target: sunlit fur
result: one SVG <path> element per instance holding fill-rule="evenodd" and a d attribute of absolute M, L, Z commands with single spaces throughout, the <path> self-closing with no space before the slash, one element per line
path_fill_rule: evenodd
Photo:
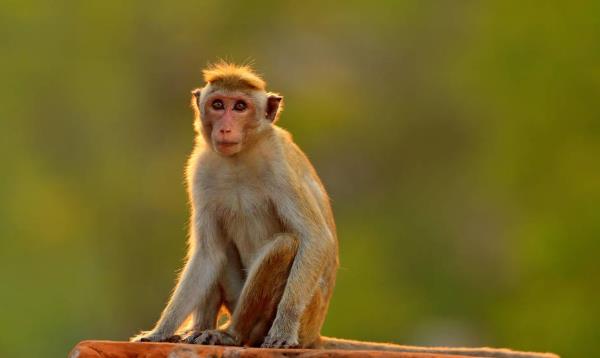
<path fill-rule="evenodd" d="M 173 295 L 155 329 L 136 338 L 157 341 L 168 339 L 191 312 L 194 316 L 192 341 L 196 343 L 234 343 L 277 347 L 310 346 L 316 344 L 333 289 L 337 267 L 337 242 L 334 223 L 328 197 L 314 169 L 304 154 L 293 142 L 289 133 L 274 125 L 281 105 L 281 97 L 256 88 L 264 88 L 264 82 L 247 68 L 220 64 L 205 72 L 207 84 L 195 91 L 192 102 L 196 115 L 195 124 L 199 134 L 186 171 L 192 212 L 189 257 Z M 239 91 L 251 97 L 256 108 L 256 128 L 247 132 L 243 149 L 234 156 L 222 156 L 211 147 L 209 128 L 202 124 L 206 98 L 215 92 L 232 93 Z M 222 304 L 232 313 L 231 325 L 224 331 L 214 330 L 217 312 Z M 267 107 L 270 100 L 275 100 L 272 112 Z"/>
<path fill-rule="evenodd" d="M 265 92 L 266 84 L 264 80 L 254 73 L 249 66 L 240 66 L 222 61 L 211 66 L 203 71 L 204 80 L 208 84 L 215 84 L 232 90 L 239 89 L 251 89 Z"/>
<path fill-rule="evenodd" d="M 506 350 L 414 347 L 333 339 L 319 336 L 334 287 L 338 262 L 338 249 L 336 229 L 328 196 L 317 174 L 308 159 L 292 139 L 290 134 L 274 124 L 278 114 L 268 112 L 268 101 L 273 99 L 272 106 L 278 113 L 281 98 L 265 91 L 265 82 L 248 68 L 220 62 L 204 72 L 206 84 L 202 89 L 195 90 L 192 102 L 195 112 L 195 125 L 199 134 L 186 170 L 187 183 L 191 206 L 189 249 L 188 259 L 172 296 L 154 329 L 139 335 L 133 340 L 163 341 L 171 339 L 189 314 L 193 316 L 192 328 L 183 339 L 188 343 L 242 345 L 282 348 L 291 347 L 449 353 L 493 357 L 552 357 L 556 356 L 514 352 Z M 250 95 L 256 108 L 256 130 L 246 132 L 247 139 L 240 152 L 232 156 L 222 156 L 209 146 L 210 134 L 202 121 L 205 97 L 215 91 L 241 91 Z M 223 307 L 232 314 L 228 327 L 217 329 L 216 322 L 218 313 Z"/>

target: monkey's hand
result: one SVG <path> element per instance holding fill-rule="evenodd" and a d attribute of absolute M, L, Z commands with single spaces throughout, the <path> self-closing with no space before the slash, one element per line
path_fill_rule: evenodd
<path fill-rule="evenodd" d="M 224 330 L 207 330 L 200 332 L 192 332 L 186 337 L 183 340 L 184 343 L 196 344 L 209 345 L 219 345 L 236 346 L 240 346 L 241 344 L 235 336 L 228 332 Z"/>
<path fill-rule="evenodd" d="M 265 348 L 296 348 L 300 347 L 298 339 L 297 334 L 286 334 L 285 332 L 275 329 L 275 324 L 269 332 L 269 333 L 260 347 Z"/>
<path fill-rule="evenodd" d="M 275 337 L 268 335 L 265 339 L 261 346 L 263 348 L 298 348 L 299 344 L 298 339 L 294 338 L 279 337 Z"/>
<path fill-rule="evenodd" d="M 167 342 L 176 343 L 181 341 L 181 336 L 177 335 L 165 335 L 151 331 L 142 331 L 141 333 L 135 336 L 130 338 L 130 342 Z"/>

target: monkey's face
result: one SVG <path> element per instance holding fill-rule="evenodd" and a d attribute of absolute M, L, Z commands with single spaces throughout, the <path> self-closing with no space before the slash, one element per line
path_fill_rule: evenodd
<path fill-rule="evenodd" d="M 248 133 L 259 125 L 258 117 L 256 118 L 257 109 L 252 97 L 242 92 L 232 92 L 218 91 L 209 95 L 204 102 L 204 115 L 202 119 L 203 129 L 206 135 L 210 137 L 211 144 L 215 151 L 226 156 L 231 156 L 237 154 L 243 149 L 243 145 Z"/>

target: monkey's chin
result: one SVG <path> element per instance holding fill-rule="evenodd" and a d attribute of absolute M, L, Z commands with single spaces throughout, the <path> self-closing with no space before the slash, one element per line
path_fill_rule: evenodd
<path fill-rule="evenodd" d="M 240 152 L 241 150 L 241 144 L 239 143 L 216 143 L 214 146 L 216 152 L 224 156 L 232 156 Z"/>

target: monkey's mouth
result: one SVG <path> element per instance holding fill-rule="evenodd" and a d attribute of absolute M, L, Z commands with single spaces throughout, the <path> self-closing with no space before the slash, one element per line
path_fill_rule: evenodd
<path fill-rule="evenodd" d="M 216 151 L 227 156 L 232 155 L 238 152 L 239 148 L 238 146 L 239 142 L 225 141 L 219 141 L 215 143 L 215 147 Z"/>
<path fill-rule="evenodd" d="M 239 142 L 221 141 L 220 141 L 215 144 L 220 147 L 231 147 L 236 145 L 240 143 Z"/>

